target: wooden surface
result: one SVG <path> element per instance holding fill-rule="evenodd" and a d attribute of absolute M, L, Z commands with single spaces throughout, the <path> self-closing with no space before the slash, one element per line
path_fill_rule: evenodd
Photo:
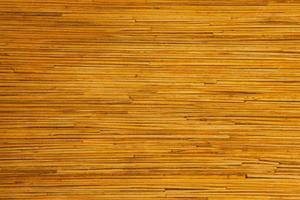
<path fill-rule="evenodd" d="M 300 1 L 295 0 L 96 0 L 0 0 L 0 200 L 20 199 L 27 200 L 181 200 L 300 200 Z"/>

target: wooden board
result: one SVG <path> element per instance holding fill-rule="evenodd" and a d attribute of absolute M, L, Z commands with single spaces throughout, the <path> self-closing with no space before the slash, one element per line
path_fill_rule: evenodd
<path fill-rule="evenodd" d="M 300 1 L 294 0 L 83 0 L 0 0 L 0 200 L 22 199 L 27 200 L 173 200 L 300 200 Z"/>

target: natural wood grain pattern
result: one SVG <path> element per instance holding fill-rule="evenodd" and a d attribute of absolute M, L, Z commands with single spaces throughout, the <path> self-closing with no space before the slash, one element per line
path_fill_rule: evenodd
<path fill-rule="evenodd" d="M 0 0 L 0 199 L 65 200 L 130 200 L 134 199 L 151 200 L 274 200 L 300 200 L 300 1 L 294 0 L 93 0 Z"/>

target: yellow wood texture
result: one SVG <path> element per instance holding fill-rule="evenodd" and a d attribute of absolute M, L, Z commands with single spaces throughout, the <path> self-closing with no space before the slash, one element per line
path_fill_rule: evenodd
<path fill-rule="evenodd" d="M 0 200 L 7 200 L 181 200 L 300 200 L 300 1 L 296 0 L 0 0 Z"/>

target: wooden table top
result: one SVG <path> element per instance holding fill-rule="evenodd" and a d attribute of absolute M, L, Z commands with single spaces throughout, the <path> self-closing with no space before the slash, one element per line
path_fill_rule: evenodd
<path fill-rule="evenodd" d="M 214 200 L 300 200 L 300 1 L 296 0 L 0 0 L 0 200 Z"/>

